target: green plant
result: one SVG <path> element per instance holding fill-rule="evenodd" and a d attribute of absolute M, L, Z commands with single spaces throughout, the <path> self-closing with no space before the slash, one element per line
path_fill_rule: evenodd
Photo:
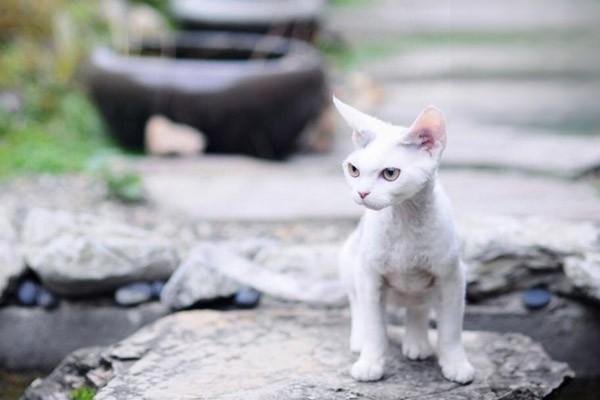
<path fill-rule="evenodd" d="M 127 203 L 137 203 L 143 201 L 144 199 L 143 181 L 140 175 L 134 172 L 129 171 L 118 174 L 113 173 L 105 176 L 105 180 L 109 193 L 109 195 L 117 200 Z"/>
<path fill-rule="evenodd" d="M 73 400 L 92 400 L 94 399 L 96 394 L 96 390 L 95 389 L 88 386 L 84 386 L 79 388 L 72 391 L 71 391 L 70 395 L 70 399 Z"/>
<path fill-rule="evenodd" d="M 96 156 L 89 162 L 87 170 L 94 175 L 100 178 L 106 186 L 109 197 L 125 203 L 136 203 L 144 201 L 145 195 L 142 177 L 134 170 L 128 166 L 127 160 L 111 152 L 107 152 Z"/>
<path fill-rule="evenodd" d="M 87 53 L 95 44 L 106 40 L 106 28 L 98 12 L 98 2 L 94 0 L 83 2 L 72 0 L 5 0 L 0 7 L 0 94 L 8 93 L 19 99 L 19 105 L 16 110 L 3 109 L 0 103 L 0 177 L 33 173 L 60 173 L 82 170 L 95 153 L 112 147 L 104 133 L 104 129 L 96 109 L 89 101 L 78 81 L 78 68 Z"/>

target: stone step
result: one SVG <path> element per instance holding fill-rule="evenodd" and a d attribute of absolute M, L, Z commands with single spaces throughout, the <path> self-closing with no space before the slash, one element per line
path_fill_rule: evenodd
<path fill-rule="evenodd" d="M 600 79 L 600 48 L 596 38 L 592 43 L 585 39 L 576 39 L 560 44 L 538 44 L 533 51 L 531 43 L 523 43 L 517 39 L 509 43 L 484 42 L 477 44 L 463 43 L 459 40 L 441 45 L 421 45 L 414 49 L 415 45 L 410 45 L 410 37 L 400 37 L 390 43 L 390 52 L 362 65 L 357 65 L 357 69 L 365 71 L 377 79 L 399 81 L 431 79 L 437 80 L 442 79 L 526 79 L 537 80 L 553 78 L 575 80 L 575 87 L 582 85 L 579 81 L 596 80 Z"/>
<path fill-rule="evenodd" d="M 330 157 L 300 157 L 285 164 L 264 162 L 236 156 L 205 156 L 204 158 L 191 160 L 143 160 L 138 163 L 151 201 L 160 207 L 181 212 L 192 217 L 207 220 L 223 220 L 272 221 L 287 220 L 357 218 L 362 214 L 362 209 L 353 203 L 338 162 Z M 600 219 L 600 198 L 594 188 L 584 183 L 567 181 L 560 179 L 511 173 L 498 173 L 487 171 L 441 170 L 441 180 L 449 193 L 458 215 L 533 215 L 580 219 Z"/>
<path fill-rule="evenodd" d="M 355 358 L 348 348 L 349 320 L 341 310 L 269 309 L 252 312 L 230 312 L 194 311 L 177 313 L 139 331 L 128 339 L 108 348 L 81 350 L 71 355 L 44 381 L 29 388 L 23 398 L 27 400 L 66 397 L 74 387 L 91 381 L 97 390 L 95 400 L 164 399 L 180 400 L 200 397 L 214 399 L 320 399 L 327 400 L 357 398 L 397 399 L 399 394 L 406 398 L 437 399 L 475 398 L 517 400 L 525 393 L 533 399 L 542 399 L 559 386 L 566 377 L 574 375 L 567 364 L 552 361 L 539 344 L 520 334 L 501 334 L 465 331 L 464 338 L 467 353 L 477 372 L 475 381 L 469 385 L 461 386 L 443 379 L 435 360 L 416 362 L 407 361 L 402 355 L 400 344 L 404 331 L 398 326 L 390 326 L 391 345 L 387 352 L 389 369 L 380 383 L 358 383 L 348 375 L 348 369 Z"/>
<path fill-rule="evenodd" d="M 344 33 L 351 40 L 378 39 L 384 36 L 399 36 L 406 33 L 423 32 L 505 32 L 558 31 L 597 26 L 597 18 L 600 12 L 600 4 L 591 0 L 576 1 L 562 0 L 530 0 L 526 1 L 512 0 L 491 3 L 474 0 L 457 0 L 440 2 L 435 0 L 416 1 L 406 0 L 365 1 L 363 6 L 331 8 L 326 22 L 333 30 Z"/>

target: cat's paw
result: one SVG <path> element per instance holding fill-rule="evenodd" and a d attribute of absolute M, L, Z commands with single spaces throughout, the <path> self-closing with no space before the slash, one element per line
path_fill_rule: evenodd
<path fill-rule="evenodd" d="M 368 360 L 360 358 L 354 363 L 351 368 L 351 375 L 355 380 L 360 381 L 375 381 L 379 380 L 383 377 L 384 371 L 384 359 L 372 360 Z"/>
<path fill-rule="evenodd" d="M 442 371 L 443 376 L 447 379 L 451 381 L 456 382 L 460 384 L 467 384 L 473 381 L 475 376 L 475 372 L 473 367 L 469 361 L 464 357 L 454 359 L 443 362 L 440 361 L 440 364 Z"/>
<path fill-rule="evenodd" d="M 402 345 L 402 351 L 404 356 L 411 360 L 423 360 L 428 358 L 433 355 L 433 350 L 429 341 L 426 336 L 424 337 L 414 338 L 406 337 Z"/>

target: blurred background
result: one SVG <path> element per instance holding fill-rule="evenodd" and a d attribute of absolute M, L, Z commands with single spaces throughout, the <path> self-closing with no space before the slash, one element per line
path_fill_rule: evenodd
<path fill-rule="evenodd" d="M 399 125 L 408 125 L 427 104 L 435 104 L 447 114 L 449 134 L 440 175 L 461 220 L 497 215 L 552 218 L 596 224 L 600 219 L 600 3 L 594 0 L 511 0 L 488 2 L 472 0 L 86 0 L 2 0 L 0 7 L 0 205 L 19 229 L 27 209 L 38 207 L 94 213 L 153 230 L 168 221 L 162 233 L 188 241 L 270 235 L 289 241 L 340 241 L 347 234 L 361 214 L 344 184 L 339 164 L 352 149 L 349 131 L 331 108 L 331 94 L 362 110 Z M 23 374 L 0 372 L 0 392 L 14 399 L 37 373 Z M 3 296 L 5 305 L 19 303 L 18 293 L 24 280 L 40 285 L 38 273 L 27 271 L 15 278 Z M 49 359 L 88 343 L 79 339 L 49 355 Z M 121 330 L 115 337 L 130 333 L 131 327 Z M 48 363 L 37 369 L 47 373 Z"/>
<path fill-rule="evenodd" d="M 263 206 L 263 194 L 273 185 L 293 183 L 269 213 L 288 213 L 327 198 L 319 215 L 354 216 L 357 210 L 348 202 L 336 167 L 349 149 L 348 131 L 331 111 L 329 98 L 333 92 L 354 106 L 397 124 L 409 124 L 423 107 L 431 102 L 446 111 L 450 126 L 450 142 L 443 165 L 454 170 L 446 182 L 458 208 L 476 212 L 539 213 L 584 218 L 598 211 L 595 175 L 599 161 L 597 4 L 593 1 L 522 1 L 483 4 L 473 1 L 422 2 L 341 0 L 333 1 L 129 1 L 4 0 L 0 16 L 1 56 L 0 63 L 0 176 L 7 179 L 40 174 L 100 173 L 118 193 L 121 186 L 134 197 L 142 197 L 141 176 L 147 174 L 146 191 L 167 205 L 205 218 L 221 212 L 210 207 L 227 197 L 226 213 L 250 214 Z M 131 162 L 140 178 L 105 176 L 116 160 Z M 243 184 L 250 164 L 262 186 L 250 192 Z M 212 156 L 226 153 L 287 162 L 274 164 L 252 163 L 245 158 Z M 199 181 L 197 168 L 206 169 L 206 180 Z M 277 181 L 276 174 L 288 174 L 295 179 Z M 209 190 L 215 199 L 198 195 Z M 294 166 L 303 165 L 299 177 Z M 330 191 L 331 178 L 338 184 Z"/>

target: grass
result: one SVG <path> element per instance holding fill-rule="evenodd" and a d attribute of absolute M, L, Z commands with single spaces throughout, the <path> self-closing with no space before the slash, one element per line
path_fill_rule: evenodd
<path fill-rule="evenodd" d="M 38 2 L 7 0 L 4 11 L 17 22 L 13 25 L 0 23 L 0 93 L 8 94 L 18 100 L 16 109 L 0 108 L 0 177 L 37 173 L 48 173 L 57 174 L 84 169 L 89 158 L 97 152 L 113 148 L 106 135 L 98 113 L 86 96 L 78 80 L 79 67 L 90 49 L 97 43 L 107 40 L 107 33 L 98 14 L 96 1 L 82 2 L 71 0 L 42 0 Z"/>
<path fill-rule="evenodd" d="M 92 388 L 87 386 L 83 386 L 83 387 L 73 390 L 70 394 L 70 399 L 73 400 L 94 400 L 94 398 L 96 394 L 96 390 Z"/>
<path fill-rule="evenodd" d="M 83 170 L 86 166 L 89 159 L 100 151 L 116 151 L 104 134 L 104 129 L 96 110 L 84 94 L 77 90 L 71 90 L 56 95 L 56 98 L 48 99 L 49 92 L 41 88 L 31 88 L 32 92 L 25 95 L 23 113 L 0 113 L 0 177 L 36 173 L 51 173 L 55 174 Z M 46 101 L 52 102 L 52 111 L 43 111 L 44 106 L 40 104 Z"/>
<path fill-rule="evenodd" d="M 59 174 L 85 170 L 91 159 L 100 153 L 119 153 L 106 134 L 106 130 L 96 109 L 88 98 L 80 81 L 80 67 L 91 49 L 98 44 L 111 42 L 109 25 L 100 14 L 99 0 L 2 0 L 0 7 L 0 178 L 39 173 Z M 132 3 L 144 3 L 160 10 L 166 10 L 167 0 L 133 0 Z M 17 99 L 17 106 L 4 107 L 1 98 Z"/>

